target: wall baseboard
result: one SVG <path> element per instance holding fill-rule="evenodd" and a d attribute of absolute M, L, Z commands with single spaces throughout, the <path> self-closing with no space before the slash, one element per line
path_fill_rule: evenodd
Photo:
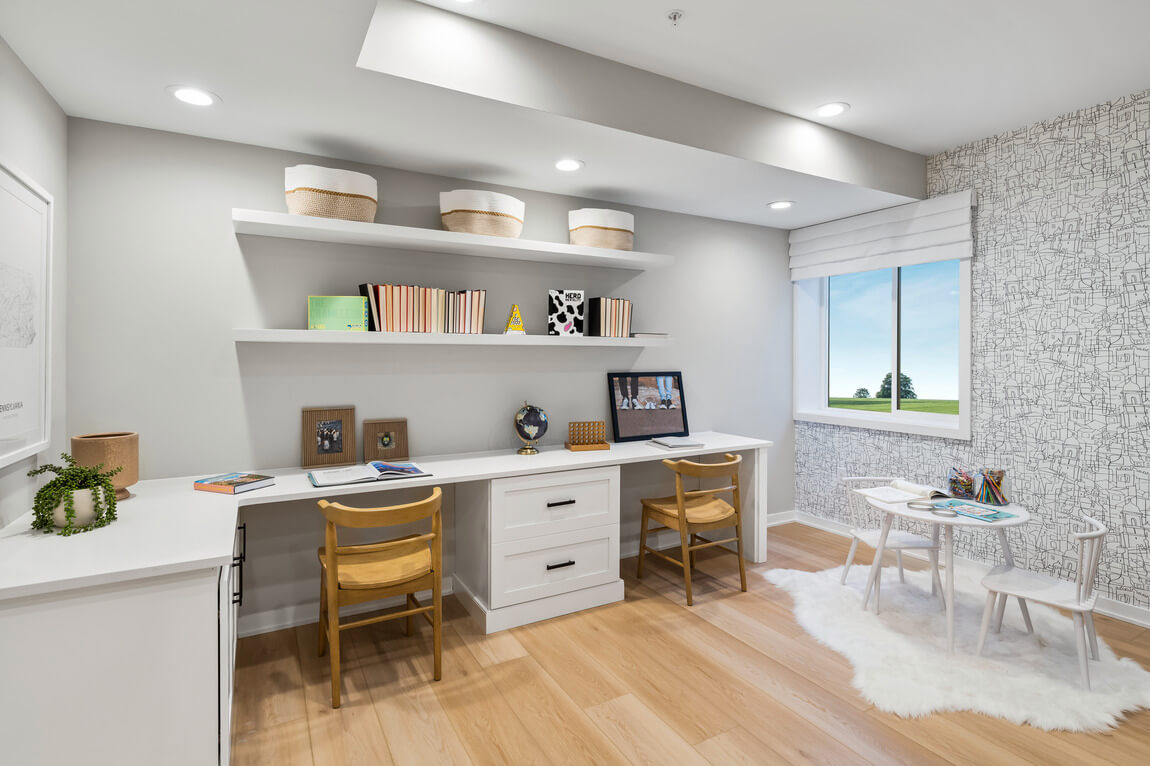
<path fill-rule="evenodd" d="M 319 611 L 319 600 L 248 614 L 240 614 L 237 633 L 241 638 L 317 622 Z M 346 607 L 341 610 L 341 615 L 359 614 L 404 605 L 406 597 L 398 596 L 388 599 Z M 443 579 L 443 595 L 448 595 L 454 592 L 453 578 L 446 575 Z M 416 593 L 421 602 L 430 603 L 431 591 Z"/>
<path fill-rule="evenodd" d="M 1102 615 L 1150 629 L 1150 609 L 1127 604 L 1099 595 L 1096 606 L 1096 612 Z M 802 511 L 789 511 L 769 515 L 768 527 L 791 522 L 798 523 L 849 538 L 850 526 L 844 523 L 818 517 Z M 984 572 L 992 568 L 987 564 L 963 557 L 955 556 L 956 564 L 963 567 L 975 567 Z M 926 561 L 925 554 L 906 550 L 905 556 Z M 789 521 L 775 521 L 776 517 L 786 517 Z"/>

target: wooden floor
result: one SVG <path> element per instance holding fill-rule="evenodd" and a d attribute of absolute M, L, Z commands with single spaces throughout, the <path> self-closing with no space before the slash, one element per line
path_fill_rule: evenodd
<path fill-rule="evenodd" d="M 634 559 L 623 562 L 626 601 L 489 636 L 478 635 L 457 601 L 447 598 L 443 681 L 431 682 L 430 630 L 426 623 L 415 637 L 404 637 L 401 619 L 344 633 L 344 706 L 331 710 L 327 658 L 317 658 L 315 624 L 240 640 L 233 727 L 234 764 L 552 764 L 901 764 L 1150 764 L 1150 711 L 1136 714 L 1114 732 L 1093 735 L 1045 732 L 970 713 L 903 719 L 877 711 L 853 691 L 849 663 L 805 634 L 792 618 L 790 597 L 757 574 L 775 566 L 815 570 L 842 564 L 848 547 L 842 538 L 792 523 L 770 530 L 769 563 L 748 570 L 749 593 L 739 593 L 734 557 L 714 552 L 699 553 L 694 607 L 686 608 L 679 572 L 653 559 L 642 582 L 634 579 Z M 1099 617 L 1098 632 L 1116 651 L 1150 667 L 1150 630 Z"/>

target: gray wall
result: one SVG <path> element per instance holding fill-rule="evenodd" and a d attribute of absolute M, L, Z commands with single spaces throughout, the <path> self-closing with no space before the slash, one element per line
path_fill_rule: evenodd
<path fill-rule="evenodd" d="M 930 196 L 974 188 L 977 197 L 973 275 L 973 438 L 969 443 L 806 423 L 796 426 L 796 502 L 798 510 L 845 522 L 844 501 L 834 479 L 847 475 L 904 475 L 923 482 L 942 482 L 950 466 L 1007 468 L 1009 493 L 1032 512 L 1035 520 L 1011 537 L 1018 559 L 1028 567 L 1072 579 L 1076 565 L 1076 548 L 1069 539 L 1072 522 L 1084 512 L 1096 516 L 1113 531 L 1102 561 L 1099 588 L 1107 596 L 1142 608 L 1150 605 L 1150 168 L 1150 90 L 941 153 L 927 163 Z M 999 553 L 991 535 L 967 533 L 958 537 L 962 555 L 993 562 Z"/>
<path fill-rule="evenodd" d="M 771 439 L 769 505 L 775 511 L 793 508 L 790 288 L 783 231 L 638 208 L 636 248 L 676 255 L 674 267 L 644 273 L 414 253 L 234 236 L 231 207 L 283 210 L 282 168 L 302 161 L 369 171 L 380 180 L 380 222 L 438 228 L 438 192 L 475 183 L 375 167 L 364 167 L 274 150 L 75 119 L 69 132 L 72 253 L 68 277 L 72 295 L 68 352 L 73 382 L 68 392 L 70 433 L 112 429 L 139 430 L 142 478 L 298 465 L 301 407 L 354 404 L 357 419 L 407 416 L 412 454 L 513 448 L 511 414 L 526 399 L 547 409 L 553 426 L 544 443 L 562 444 L 569 419 L 608 419 L 605 373 L 612 369 L 682 369 L 692 430 L 723 430 Z M 529 332 L 544 332 L 547 288 L 583 288 L 593 295 L 629 296 L 637 305 L 632 329 L 671 332 L 676 342 L 670 348 L 641 350 L 235 345 L 232 327 L 305 327 L 307 294 L 354 294 L 363 281 L 488 288 L 487 332 L 499 331 L 512 301 L 521 304 Z M 314 549 L 320 534 L 312 504 L 247 512 L 251 544 L 266 554 L 249 568 L 250 610 L 275 610 L 314 594 Z M 566 211 L 592 201 L 510 189 L 528 204 L 524 238 L 566 241 Z"/>
<path fill-rule="evenodd" d="M 67 297 L 65 282 L 67 258 L 67 199 L 66 178 L 67 122 L 64 113 L 4 41 L 0 38 L 0 162 L 24 173 L 54 196 L 53 259 L 52 281 L 53 303 L 51 339 L 52 347 L 52 425 L 50 447 L 39 458 L 41 462 L 68 448 L 65 427 L 65 389 L 66 369 L 64 340 Z M 39 481 L 26 476 L 27 471 L 38 464 L 35 457 L 0 468 L 0 526 L 4 526 L 30 510 Z"/>

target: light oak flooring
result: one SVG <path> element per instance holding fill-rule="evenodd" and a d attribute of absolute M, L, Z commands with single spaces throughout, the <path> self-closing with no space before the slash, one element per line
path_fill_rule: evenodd
<path fill-rule="evenodd" d="M 479 635 L 454 597 L 446 599 L 443 681 L 431 681 L 430 628 L 425 623 L 411 639 L 403 635 L 401 619 L 344 633 L 343 707 L 331 710 L 327 659 L 317 657 L 315 624 L 243 639 L 239 642 L 233 735 L 234 764 L 294 765 L 411 764 L 790 764 L 1150 764 L 1150 712 L 1138 713 L 1113 732 L 1091 735 L 1046 732 L 967 712 L 907 720 L 877 711 L 855 694 L 847 661 L 807 636 L 792 618 L 790 597 L 757 574 L 768 568 L 822 569 L 842 564 L 848 544 L 840 537 L 795 524 L 770 529 L 769 564 L 749 567 L 747 594 L 739 593 L 735 558 L 711 550 L 698 553 L 694 607 L 686 608 L 679 571 L 651 557 L 643 581 L 634 579 L 634 559 L 622 562 L 627 598 L 620 603 L 488 636 Z M 1118 652 L 1150 667 L 1150 630 L 1100 617 L 1097 632 Z"/>

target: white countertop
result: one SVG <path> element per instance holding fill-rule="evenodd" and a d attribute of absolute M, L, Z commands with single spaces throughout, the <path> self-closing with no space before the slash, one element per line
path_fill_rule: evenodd
<path fill-rule="evenodd" d="M 408 488 L 684 457 L 769 447 L 770 441 L 715 432 L 692 433 L 705 447 L 668 450 L 643 441 L 612 444 L 608 451 L 571 452 L 560 446 L 542 448 L 537 456 L 520 456 L 509 450 L 413 458 L 431 476 L 324 488 L 313 487 L 306 477 L 307 470 L 295 468 L 258 471 L 278 477 L 274 486 L 234 496 L 192 490 L 193 481 L 201 476 L 141 481 L 131 487 L 132 498 L 117 504 L 117 520 L 105 527 L 65 538 L 31 529 L 31 511 L 0 530 L 0 600 L 227 565 L 231 563 L 239 506 L 376 492 L 390 488 Z"/>

